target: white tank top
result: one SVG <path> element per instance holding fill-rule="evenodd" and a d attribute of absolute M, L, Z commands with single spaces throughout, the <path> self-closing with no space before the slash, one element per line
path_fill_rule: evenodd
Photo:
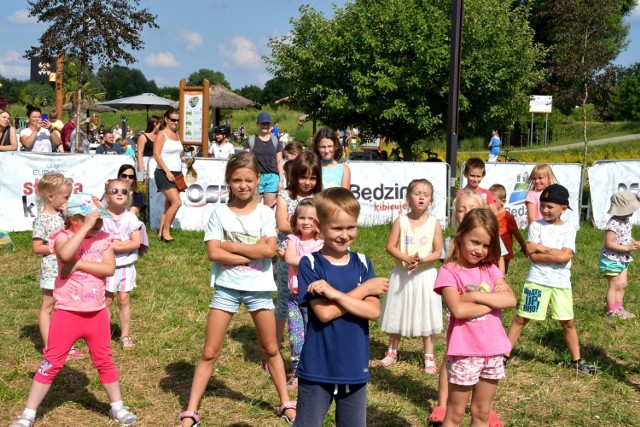
<path fill-rule="evenodd" d="M 169 138 L 167 134 L 163 131 L 161 131 L 165 136 L 165 141 L 161 150 L 160 154 L 163 161 L 169 170 L 173 172 L 181 171 L 182 169 L 181 156 L 184 150 L 183 146 L 180 140 L 173 140 Z M 161 168 L 158 166 L 159 170 Z"/>

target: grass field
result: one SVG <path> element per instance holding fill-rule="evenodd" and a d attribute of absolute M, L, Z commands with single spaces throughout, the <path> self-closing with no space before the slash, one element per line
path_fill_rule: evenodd
<path fill-rule="evenodd" d="M 615 426 L 640 425 L 640 368 L 637 353 L 640 337 L 637 320 L 610 320 L 603 317 L 605 280 L 597 275 L 597 257 L 602 241 L 602 233 L 584 222 L 578 234 L 577 251 L 572 268 L 577 326 L 585 359 L 598 366 L 600 373 L 594 378 L 576 374 L 563 366 L 569 359 L 558 323 L 551 320 L 529 324 L 517 346 L 506 380 L 500 383 L 494 407 L 509 426 Z M 135 349 L 125 352 L 113 341 L 113 355 L 120 374 L 124 400 L 139 416 L 139 426 L 175 426 L 176 415 L 186 404 L 193 372 L 203 341 L 208 302 L 212 291 L 208 288 L 209 267 L 202 242 L 203 233 L 175 231 L 176 244 L 164 245 L 153 239 L 150 252 L 137 263 L 139 287 L 132 294 L 133 319 L 132 334 L 137 342 Z M 12 234 L 16 248 L 0 252 L 3 273 L 0 279 L 0 310 L 3 314 L 0 354 L 0 409 L 6 422 L 22 411 L 33 374 L 40 361 L 42 344 L 36 325 L 40 296 L 38 285 L 39 258 L 30 251 L 30 232 Z M 284 426 L 284 422 L 276 417 L 277 396 L 269 378 L 261 369 L 255 331 L 245 310 L 232 321 L 223 352 L 199 410 L 205 426 Z M 368 401 L 368 425 L 374 427 L 424 426 L 436 399 L 437 377 L 421 373 L 421 339 L 405 339 L 400 346 L 400 361 L 390 369 L 373 368 Z M 90 360 L 70 361 L 61 372 L 39 411 L 37 426 L 108 426 L 108 402 Z M 369 254 L 378 275 L 388 275 L 394 263 L 383 250 L 390 226 L 361 229 L 354 249 Z M 529 262 L 520 256 L 512 262 L 508 280 L 519 296 Z M 632 264 L 626 306 L 631 311 L 640 314 L 637 265 Z M 386 336 L 372 323 L 371 360 L 380 359 L 386 347 Z M 442 358 L 445 338 L 438 335 L 436 349 L 438 361 Z M 116 308 L 111 314 L 113 334 L 118 335 Z M 515 310 L 506 310 L 503 322 L 508 328 Z M 331 415 L 324 424 L 334 426 Z M 283 353 L 287 364 L 289 357 L 286 347 Z"/>

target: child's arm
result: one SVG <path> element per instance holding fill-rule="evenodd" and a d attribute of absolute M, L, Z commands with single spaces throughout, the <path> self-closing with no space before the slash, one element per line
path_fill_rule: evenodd
<path fill-rule="evenodd" d="M 270 258 L 275 255 L 276 251 L 277 240 L 275 236 L 264 237 L 254 244 L 249 244 L 225 241 L 220 243 L 220 247 L 226 251 L 249 259 L 250 261 L 259 259 Z"/>
<path fill-rule="evenodd" d="M 369 320 L 376 320 L 380 314 L 380 302 L 378 296 L 384 294 L 388 288 L 388 278 L 374 277 L 361 284 L 346 294 L 334 289 L 329 283 L 324 280 L 319 280 L 310 284 L 307 290 L 310 294 L 320 295 L 324 297 L 311 300 L 310 305 L 316 315 L 322 323 L 327 323 L 347 313 Z"/>
<path fill-rule="evenodd" d="M 276 221 L 276 226 L 279 231 L 289 234 L 292 233 L 291 227 L 289 222 L 288 207 L 286 200 L 282 196 L 278 195 L 277 197 L 275 213 Z"/>
<path fill-rule="evenodd" d="M 467 302 L 484 305 L 493 309 L 502 309 L 515 307 L 517 303 L 515 296 L 510 286 L 506 282 L 504 278 L 502 278 L 495 281 L 494 286 L 494 290 L 491 292 L 467 292 L 460 296 L 463 302 Z"/>
<path fill-rule="evenodd" d="M 230 252 L 222 247 L 222 242 L 218 240 L 212 240 L 207 240 L 207 256 L 210 261 L 214 261 L 223 264 L 237 265 L 244 264 L 248 263 L 252 261 L 250 258 Z"/>
<path fill-rule="evenodd" d="M 528 257 L 527 247 L 527 243 L 525 241 L 518 228 L 516 226 L 512 233 L 513 236 L 515 237 L 519 244 L 521 248 L 521 252 L 526 256 L 524 257 Z"/>
<path fill-rule="evenodd" d="M 407 264 L 411 264 L 413 260 L 413 256 L 408 255 L 399 250 L 397 246 L 400 236 L 400 218 L 397 218 L 393 223 L 390 233 L 387 240 L 386 249 L 387 253 L 396 259 Z"/>
<path fill-rule="evenodd" d="M 34 254 L 39 255 L 51 255 L 48 244 L 44 243 L 44 240 L 40 238 L 33 238 L 32 241 L 32 250 Z"/>
<path fill-rule="evenodd" d="M 527 211 L 527 219 L 529 224 L 536 221 L 537 215 L 538 217 L 537 207 L 533 203 L 525 201 L 525 203 Z"/>
<path fill-rule="evenodd" d="M 434 232 L 433 243 L 433 250 L 428 254 L 424 257 L 420 257 L 416 255 L 413 257 L 414 265 L 408 269 L 411 271 L 415 270 L 420 264 L 429 264 L 440 260 L 442 251 L 443 243 L 443 237 L 442 228 L 439 222 L 436 219 L 436 224 Z"/>
<path fill-rule="evenodd" d="M 608 249 L 619 252 L 623 252 L 632 251 L 637 249 L 637 242 L 633 241 L 633 239 L 629 245 L 623 245 L 616 243 L 616 233 L 611 230 L 606 230 L 604 238 L 604 246 Z"/>
<path fill-rule="evenodd" d="M 565 247 L 558 249 L 549 248 L 542 245 L 536 244 L 538 246 L 533 247 L 530 241 L 527 245 L 527 251 L 531 260 L 532 261 L 541 264 L 565 264 L 571 260 L 573 256 L 573 250 L 569 248 Z M 533 251 L 532 248 L 536 248 Z"/>
<path fill-rule="evenodd" d="M 67 278 L 76 271 L 81 271 L 92 274 L 91 275 L 104 277 L 113 276 L 115 269 L 115 255 L 113 249 L 111 247 L 102 253 L 102 258 L 101 262 L 97 262 L 87 261 L 80 259 L 76 261 L 70 261 L 63 264 L 60 273 L 61 277 L 65 279 Z"/>
<path fill-rule="evenodd" d="M 129 252 L 140 248 L 140 243 L 141 239 L 139 230 L 135 230 L 130 236 L 130 240 L 122 241 L 114 240 L 112 246 L 114 252 Z"/>
<path fill-rule="evenodd" d="M 496 203 L 488 203 L 489 210 L 490 209 L 493 213 L 497 218 L 498 212 L 497 208 L 495 204 Z"/>
<path fill-rule="evenodd" d="M 444 287 L 441 294 L 451 314 L 457 319 L 473 319 L 490 313 L 493 309 L 487 305 L 464 301 L 462 297 L 464 297 L 458 293 L 457 287 Z"/>
<path fill-rule="evenodd" d="M 287 246 L 284 252 L 283 258 L 286 264 L 294 267 L 298 267 L 300 262 L 301 256 L 297 252 L 296 246 L 289 241 Z"/>

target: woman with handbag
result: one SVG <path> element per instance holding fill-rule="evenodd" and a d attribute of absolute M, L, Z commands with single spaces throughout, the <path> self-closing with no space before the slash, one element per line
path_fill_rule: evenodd
<path fill-rule="evenodd" d="M 184 190 L 186 186 L 182 172 L 182 160 L 184 153 L 184 148 L 177 134 L 177 130 L 179 119 L 179 110 L 171 108 L 163 114 L 153 146 L 153 156 L 157 164 L 154 175 L 158 192 L 162 192 L 165 196 L 164 209 L 160 221 L 158 236 L 162 242 L 170 243 L 174 240 L 171 234 L 171 225 L 178 211 L 182 204 L 179 192 Z"/>

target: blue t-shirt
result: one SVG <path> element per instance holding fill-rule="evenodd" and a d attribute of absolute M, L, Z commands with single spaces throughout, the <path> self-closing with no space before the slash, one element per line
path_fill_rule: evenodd
<path fill-rule="evenodd" d="M 348 313 L 327 323 L 320 322 L 313 309 L 308 309 L 309 320 L 299 364 L 296 371 L 298 377 L 311 382 L 335 384 L 362 384 L 369 381 L 369 320 Z M 348 293 L 360 284 L 375 276 L 372 264 L 367 257 L 364 264 L 356 253 L 351 252 L 349 262 L 343 266 L 330 263 L 319 251 L 310 254 L 314 261 L 314 266 L 306 256 L 301 259 L 298 272 L 299 296 L 300 305 L 310 307 L 310 300 L 323 297 L 307 293 L 308 285 L 317 280 L 324 279 L 333 287 L 341 292 Z"/>
<path fill-rule="evenodd" d="M 493 136 L 490 141 L 491 143 L 490 154 L 495 155 L 496 155 L 500 154 L 501 148 L 500 149 L 501 143 L 499 137 L 495 136 Z"/>

